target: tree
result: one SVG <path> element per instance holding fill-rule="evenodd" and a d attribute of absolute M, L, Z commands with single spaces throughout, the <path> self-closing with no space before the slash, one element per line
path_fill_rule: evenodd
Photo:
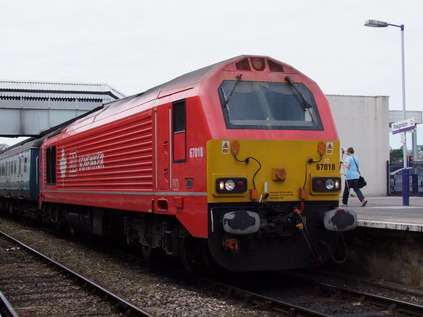
<path fill-rule="evenodd" d="M 390 152 L 390 162 L 402 162 L 403 158 L 403 149 L 401 148 L 399 149 L 391 149 Z"/>

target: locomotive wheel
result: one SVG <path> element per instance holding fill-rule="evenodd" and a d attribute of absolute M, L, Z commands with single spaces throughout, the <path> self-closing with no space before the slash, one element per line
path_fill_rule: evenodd
<path fill-rule="evenodd" d="M 61 221 L 55 224 L 55 230 L 57 234 L 61 235 L 65 236 L 63 235 L 69 234 L 70 230 L 69 226 L 65 222 Z"/>
<path fill-rule="evenodd" d="M 76 230 L 73 226 L 69 226 L 69 233 L 71 237 L 75 237 L 76 235 Z"/>
<path fill-rule="evenodd" d="M 201 268 L 203 263 L 202 258 L 202 250 L 201 246 L 196 239 L 189 235 L 186 235 L 181 242 L 180 250 L 181 260 L 182 265 L 186 272 L 193 274 L 198 272 Z"/>
<path fill-rule="evenodd" d="M 126 233 L 126 244 L 129 246 L 133 246 L 137 244 L 136 237 L 137 239 L 137 236 L 132 229 L 129 229 Z"/>
<path fill-rule="evenodd" d="M 149 246 L 147 246 L 141 245 L 141 253 L 142 257 L 146 263 L 150 262 L 152 257 L 152 248 Z"/>
<path fill-rule="evenodd" d="M 13 203 L 11 202 L 9 202 L 8 207 L 8 212 L 11 216 L 12 215 L 14 210 L 13 205 Z"/>
<path fill-rule="evenodd" d="M 215 261 L 211 255 L 210 251 L 208 248 L 207 244 L 205 243 L 206 244 L 202 247 L 203 253 L 202 253 L 204 264 L 205 262 L 205 266 L 208 271 L 209 272 L 214 274 L 219 275 L 224 273 L 224 269 Z"/>

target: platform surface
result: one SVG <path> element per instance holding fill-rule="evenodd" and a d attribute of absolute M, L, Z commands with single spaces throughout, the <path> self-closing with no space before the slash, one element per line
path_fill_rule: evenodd
<path fill-rule="evenodd" d="M 357 214 L 358 222 L 358 226 L 385 229 L 415 231 L 423 232 L 423 197 L 409 197 L 409 205 L 407 206 L 403 204 L 403 196 L 386 196 L 382 197 L 365 197 L 369 201 L 365 207 L 361 207 L 361 202 L 355 197 L 350 197 L 348 207 L 343 207 L 346 209 L 355 211 Z"/>

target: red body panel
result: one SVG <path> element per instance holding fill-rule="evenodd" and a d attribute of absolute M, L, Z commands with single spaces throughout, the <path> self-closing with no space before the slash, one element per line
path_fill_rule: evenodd
<path fill-rule="evenodd" d="M 40 169 L 41 203 L 61 203 L 142 212 L 146 212 L 176 216 L 187 230 L 195 237 L 206 238 L 208 234 L 207 219 L 208 208 L 207 204 L 206 141 L 213 139 L 250 139 L 333 140 L 338 138 L 331 115 L 321 117 L 324 129 L 320 131 L 262 130 L 230 130 L 226 128 L 217 90 L 223 80 L 233 80 L 240 71 L 235 69 L 235 63 L 246 57 L 242 56 L 237 58 L 216 64 L 178 78 L 144 93 L 108 104 L 102 109 L 87 116 L 73 123 L 56 135 L 49 138 L 42 144 Z M 243 72 L 243 80 L 284 81 L 287 74 L 295 81 L 302 82 L 313 92 L 320 114 L 330 113 L 328 102 L 323 94 L 314 82 L 290 66 L 284 64 L 285 73 L 271 72 Z M 172 102 L 186 100 L 186 132 L 174 134 L 172 130 Z M 56 154 L 56 181 L 48 183 L 48 174 L 45 168 L 49 148 L 54 149 Z"/>

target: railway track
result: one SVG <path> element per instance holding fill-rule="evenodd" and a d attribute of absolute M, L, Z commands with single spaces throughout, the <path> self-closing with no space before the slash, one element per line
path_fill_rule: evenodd
<path fill-rule="evenodd" d="M 373 294 L 369 290 L 367 293 L 318 282 L 301 275 L 253 274 L 231 276 L 223 279 L 213 279 L 189 275 L 182 275 L 181 271 L 175 270 L 173 265 L 169 268 L 154 264 L 142 274 L 155 275 L 153 268 L 159 269 L 159 278 L 155 283 L 154 294 L 160 293 L 164 285 L 164 280 L 169 284 L 178 299 L 182 298 L 181 292 L 187 288 L 196 291 L 190 296 L 183 299 L 191 302 L 198 302 L 198 305 L 208 305 L 217 298 L 221 302 L 229 302 L 238 307 L 239 314 L 230 313 L 222 307 L 220 313 L 203 314 L 191 309 L 187 311 L 183 302 L 169 309 L 165 307 L 171 300 L 169 295 L 160 295 L 161 300 L 154 304 L 157 310 L 161 305 L 161 316 L 191 316 L 196 313 L 200 316 L 264 316 L 272 317 L 289 316 L 412 316 L 423 316 L 423 307 L 418 305 L 395 299 Z M 135 263 L 133 256 L 116 251 L 104 249 L 102 253 L 116 253 L 117 261 L 121 266 L 115 268 L 113 275 L 126 263 Z M 64 244 L 66 241 L 42 242 L 46 244 Z M 133 291 L 131 301 L 139 301 Z M 25 231 L 26 236 L 34 234 L 29 231 Z M 146 292 L 140 293 L 141 296 L 148 297 Z M 197 294 L 207 294 L 208 298 Z M 1 250 L 6 248 L 0 243 Z M 0 273 L 0 291 L 2 289 Z M 250 314 L 250 310 L 258 312 Z M 339 285 L 349 285 L 347 282 Z M 114 303 L 113 307 L 121 305 Z M 62 252 L 69 252 L 64 248 Z M 204 297 L 201 301 L 198 296 Z M 71 252 L 79 252 L 75 249 Z M 89 249 L 95 248 L 91 245 Z"/>
<path fill-rule="evenodd" d="M 238 284 L 245 285 L 245 281 L 239 283 L 233 281 L 229 284 L 205 278 L 199 277 L 195 283 L 214 290 L 252 306 L 259 307 L 265 311 L 270 311 L 276 313 L 276 316 L 286 316 L 317 317 L 342 316 L 423 316 L 423 306 L 391 298 L 327 284 L 305 279 L 298 279 L 298 277 L 288 276 L 284 274 L 285 280 L 278 286 L 273 287 L 265 286 L 259 286 L 253 281 L 254 286 L 249 286 L 245 288 L 233 286 Z M 258 284 L 267 284 L 273 285 L 278 283 L 274 280 L 270 281 L 265 279 Z"/>
<path fill-rule="evenodd" d="M 176 276 L 176 281 L 183 280 L 194 285 L 198 285 L 240 301 L 244 305 L 258 308 L 264 311 L 272 312 L 277 316 L 297 316 L 306 317 L 339 316 L 410 316 L 423 316 L 423 306 L 405 301 L 364 291 L 359 291 L 352 288 L 338 286 L 320 282 L 305 275 L 290 273 L 273 273 L 267 274 L 264 280 L 259 281 L 255 279 L 261 279 L 261 274 L 247 274 L 247 276 L 255 276 L 252 283 L 239 282 L 239 276 L 232 280 L 230 284 L 223 282 L 221 278 L 213 279 L 202 276 L 187 274 L 181 270 L 156 262 L 152 267 L 159 270 L 161 274 L 168 274 Z M 269 290 L 268 285 L 276 285 L 276 290 Z M 130 259 L 134 256 L 126 254 L 120 257 Z M 266 285 L 263 290 L 262 284 Z M 294 284 L 294 288 L 289 287 Z"/>
<path fill-rule="evenodd" d="M 97 284 L 37 251 L 0 231 L 0 262 L 2 269 L 0 276 L 0 288 L 4 295 L 2 299 L 1 316 L 59 316 L 101 316 L 155 316 L 148 312 L 135 306 Z"/>

